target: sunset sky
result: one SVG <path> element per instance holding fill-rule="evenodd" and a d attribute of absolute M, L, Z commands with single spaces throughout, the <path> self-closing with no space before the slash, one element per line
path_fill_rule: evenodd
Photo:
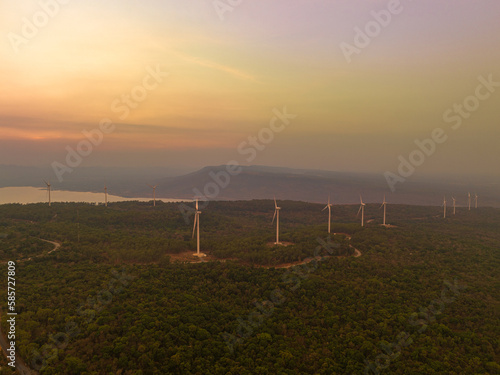
<path fill-rule="evenodd" d="M 443 128 L 448 137 L 418 170 L 422 174 L 445 173 L 499 175 L 500 87 L 480 91 L 489 94 L 456 130 L 442 118 L 446 111 L 475 93 L 481 76 L 500 83 L 500 2 L 496 0 L 403 0 L 387 25 L 348 63 L 340 46 L 342 42 L 354 45 L 355 27 L 362 29 L 375 18 L 371 12 L 385 10 L 392 1 L 314 0 L 245 0 L 220 17 L 212 0 L 106 0 L 67 0 L 47 18 L 47 25 L 25 39 L 22 32 L 30 31 L 25 21 L 45 23 L 41 4 L 51 1 L 5 0 L 0 3 L 0 164 L 48 166 L 54 161 L 64 162 L 67 146 L 75 148 L 85 132 L 98 128 L 101 119 L 110 119 L 117 126 L 84 160 L 82 166 L 173 166 L 190 170 L 235 160 L 247 165 L 246 157 L 238 151 L 238 145 L 268 126 L 276 108 L 298 115 L 258 153 L 252 164 L 348 171 L 380 172 L 397 170 L 399 154 L 406 157 L 416 148 L 414 140 L 428 138 L 436 127 Z M 165 73 L 156 88 L 144 91 L 148 95 L 125 115 L 117 106 L 157 66 Z"/>

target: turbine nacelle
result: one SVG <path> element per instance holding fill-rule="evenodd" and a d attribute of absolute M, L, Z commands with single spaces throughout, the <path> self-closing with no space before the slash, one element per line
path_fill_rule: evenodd
<path fill-rule="evenodd" d="M 384 198 L 382 203 L 380 207 L 381 208 L 387 204 L 385 195 L 384 194 Z"/>
<path fill-rule="evenodd" d="M 323 211 L 328 208 L 329 210 L 333 205 L 334 204 L 330 203 L 330 195 L 328 198 L 328 201 L 326 205 L 322 210 Z"/>

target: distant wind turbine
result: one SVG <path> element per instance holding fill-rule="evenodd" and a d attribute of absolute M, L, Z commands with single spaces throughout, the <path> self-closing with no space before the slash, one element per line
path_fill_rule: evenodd
<path fill-rule="evenodd" d="M 50 207 L 51 205 L 51 186 L 50 182 L 48 182 L 44 180 L 43 179 L 44 183 L 47 185 L 48 197 L 48 201 Z"/>
<path fill-rule="evenodd" d="M 200 257 L 202 257 L 206 255 L 202 253 L 200 253 L 200 217 L 201 211 L 199 211 L 198 199 L 196 199 L 196 206 L 194 223 L 193 230 L 192 238 L 194 238 L 195 232 L 196 230 L 197 238 L 197 253 L 193 255 Z"/>
<path fill-rule="evenodd" d="M 384 194 L 384 199 L 382 205 L 381 204 L 380 208 L 384 207 L 383 222 L 384 227 L 386 224 L 386 206 L 387 204 L 385 195 Z"/>
<path fill-rule="evenodd" d="M 476 192 L 475 194 L 475 206 L 476 210 L 478 206 L 478 196 Z"/>
<path fill-rule="evenodd" d="M 444 197 L 443 204 L 444 211 L 443 212 L 443 217 L 446 218 L 446 202 L 447 204 L 446 199 L 446 197 Z"/>
<path fill-rule="evenodd" d="M 79 211 L 77 208 L 77 240 L 79 244 L 80 241 L 80 226 L 79 215 Z"/>
<path fill-rule="evenodd" d="M 276 224 L 276 240 L 275 244 L 278 245 L 280 244 L 279 239 L 279 214 L 281 207 L 278 207 L 277 204 L 275 197 L 274 198 L 275 209 L 273 218 L 272 222 L 273 224 L 276 217 L 277 226 Z"/>
<path fill-rule="evenodd" d="M 328 208 L 329 213 L 328 222 L 328 233 L 331 233 L 331 207 L 334 205 L 330 203 L 330 195 L 328 198 L 328 202 L 326 206 L 324 207 L 322 211 L 323 211 Z"/>
<path fill-rule="evenodd" d="M 469 212 L 471 208 L 471 195 L 469 191 L 468 193 L 468 208 Z"/>
<path fill-rule="evenodd" d="M 452 198 L 453 202 L 453 215 L 455 215 L 456 211 L 456 200 L 453 196 Z"/>
<path fill-rule="evenodd" d="M 361 211 L 361 226 L 364 226 L 364 211 L 365 203 L 363 203 L 361 195 L 360 196 L 360 207 L 357 214 L 358 216 L 360 211 Z"/>
<path fill-rule="evenodd" d="M 107 187 L 105 184 L 104 188 L 105 196 L 105 205 L 107 208 L 108 204 L 108 198 Z"/>
<path fill-rule="evenodd" d="M 147 185 L 149 186 L 153 189 L 153 193 L 154 207 L 156 206 L 156 187 L 157 189 L 158 185 L 153 186 L 151 185 Z"/>

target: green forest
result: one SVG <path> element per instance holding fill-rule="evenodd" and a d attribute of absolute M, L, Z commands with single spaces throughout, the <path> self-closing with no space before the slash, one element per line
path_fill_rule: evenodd
<path fill-rule="evenodd" d="M 381 204 L 366 204 L 364 228 L 360 224 L 357 205 L 333 206 L 331 234 L 327 232 L 328 211 L 322 211 L 324 205 L 292 201 L 280 201 L 280 240 L 287 246 L 275 246 L 274 205 L 272 200 L 247 201 L 212 201 L 201 204 L 200 231 L 202 259 L 194 257 L 196 239 L 192 239 L 194 212 L 192 203 L 120 202 L 97 206 L 83 203 L 19 204 L 0 205 L 0 255 L 5 283 L 0 283 L 3 333 L 7 332 L 7 262 L 16 261 L 16 354 L 40 374 L 432 374 L 500 374 L 500 277 L 500 209 L 458 207 L 455 216 L 450 209 L 445 220 L 439 207 L 387 205 L 387 226 L 382 226 Z M 13 373 L 2 358 L 0 373 Z"/>

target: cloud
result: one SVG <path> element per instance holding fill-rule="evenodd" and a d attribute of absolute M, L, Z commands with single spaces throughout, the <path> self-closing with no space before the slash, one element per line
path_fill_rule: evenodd
<path fill-rule="evenodd" d="M 184 54 L 177 51 L 172 51 L 173 54 L 178 57 L 189 63 L 192 63 L 201 66 L 220 71 L 228 74 L 240 79 L 244 80 L 257 82 L 261 83 L 254 76 L 243 71 L 239 69 L 207 60 L 196 57 L 189 56 Z"/>

